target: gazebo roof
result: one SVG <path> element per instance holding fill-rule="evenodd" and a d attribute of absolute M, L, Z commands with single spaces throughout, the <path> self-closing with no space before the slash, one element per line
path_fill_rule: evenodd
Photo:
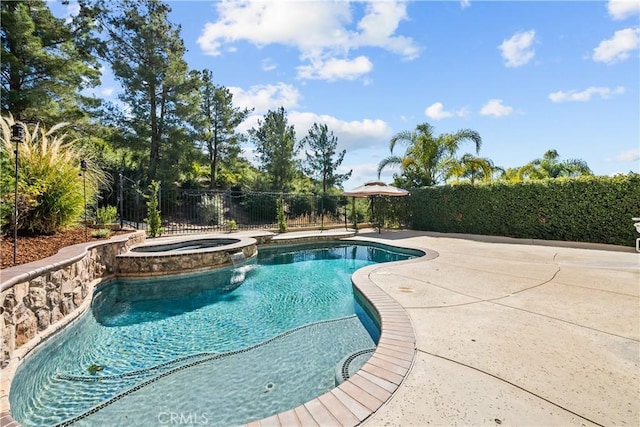
<path fill-rule="evenodd" d="M 351 190 L 341 193 L 345 196 L 360 197 L 366 197 L 379 195 L 388 196 L 405 196 L 410 195 L 408 191 L 387 184 L 381 181 L 372 180 Z"/>

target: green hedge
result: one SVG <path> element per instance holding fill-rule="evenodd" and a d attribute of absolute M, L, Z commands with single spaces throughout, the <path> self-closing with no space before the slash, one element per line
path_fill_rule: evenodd
<path fill-rule="evenodd" d="M 639 236 L 633 226 L 632 217 L 640 217 L 640 174 L 631 174 L 611 177 L 592 176 L 576 178 L 563 178 L 513 183 L 499 182 L 478 185 L 464 184 L 413 189 L 409 198 L 411 214 L 411 227 L 417 230 L 506 236 L 524 238 L 602 243 L 630 246 L 635 246 L 635 239 Z"/>

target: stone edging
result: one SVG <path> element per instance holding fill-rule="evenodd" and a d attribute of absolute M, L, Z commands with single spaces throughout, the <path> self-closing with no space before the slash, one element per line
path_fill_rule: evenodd
<path fill-rule="evenodd" d="M 248 423 L 245 427 L 252 427 L 304 425 L 315 425 L 356 426 L 364 422 L 382 406 L 388 402 L 403 382 L 413 366 L 416 350 L 416 340 L 414 330 L 407 312 L 398 302 L 381 289 L 369 278 L 370 274 L 383 266 L 375 264 L 356 270 L 352 276 L 354 291 L 361 296 L 361 303 L 366 305 L 365 309 L 376 316 L 380 327 L 380 338 L 372 356 L 358 372 L 330 391 L 295 408 L 266 418 Z M 423 248 L 402 245 L 397 248 L 415 249 L 425 253 L 422 257 L 395 263 L 407 264 L 436 258 L 439 254 L 434 251 L 427 251 Z M 374 239 L 370 240 L 362 237 L 346 239 L 347 242 L 382 243 Z"/>
<path fill-rule="evenodd" d="M 182 236 L 170 238 L 162 238 L 131 247 L 129 251 L 117 256 L 115 269 L 118 277 L 146 277 L 197 272 L 234 264 L 234 256 L 239 254 L 242 261 L 257 256 L 257 239 L 245 236 L 231 237 L 212 234 L 196 236 Z M 179 249 L 181 245 L 204 243 L 212 243 L 216 241 L 225 242 L 221 245 L 200 248 L 170 251 L 163 250 L 163 248 L 175 247 Z M 143 251 L 136 251 L 136 249 L 146 249 Z"/>
<path fill-rule="evenodd" d="M 5 416 L 9 416 L 9 401 L 8 397 L 12 380 L 16 370 L 28 353 L 41 342 L 67 325 L 85 311 L 90 304 L 93 290 L 96 285 L 114 276 L 115 257 L 119 254 L 127 251 L 129 247 L 145 240 L 145 231 L 138 231 L 125 235 L 119 235 L 105 241 L 78 244 L 61 249 L 56 255 L 35 262 L 17 266 L 3 270 L 0 299 L 1 303 L 0 329 L 2 333 L 2 350 L 1 359 L 2 379 L 0 383 L 0 407 L 4 426 Z"/>
<path fill-rule="evenodd" d="M 376 316 L 380 324 L 380 339 L 373 355 L 356 374 L 334 389 L 300 406 L 262 420 L 249 423 L 254 426 L 267 424 L 288 425 L 293 420 L 299 420 L 304 424 L 309 422 L 321 424 L 356 425 L 367 419 L 392 396 L 409 372 L 414 360 L 416 341 L 410 319 L 403 307 L 371 281 L 368 276 L 378 265 L 372 265 L 356 271 L 352 277 L 353 289 L 363 297 L 364 302 Z M 39 333 L 21 347 L 19 356 L 13 355 L 10 365 L 3 369 L 2 394 L 2 425 L 15 426 L 20 425 L 10 416 L 8 395 L 13 374 L 28 352 L 44 339 L 72 322 L 89 307 L 92 298 L 84 298 L 93 292 L 94 287 L 109 278 L 105 265 L 93 260 L 102 274 L 89 277 L 84 281 L 76 277 L 80 284 L 78 294 L 82 296 L 80 305 L 49 328 Z M 4 307 L 5 292 L 14 291 L 17 286 L 29 286 L 30 282 L 17 283 L 23 280 L 38 280 L 36 288 L 42 285 L 42 275 L 49 276 L 52 271 L 58 272 L 68 266 L 76 269 L 75 273 L 82 272 L 84 267 L 96 267 L 92 264 L 75 266 L 94 256 L 92 249 L 112 246 L 105 243 L 75 245 L 42 262 L 50 262 L 49 268 L 37 266 L 35 272 L 16 274 L 2 284 L 2 299 Z M 128 250 L 130 239 L 115 236 L 121 253 Z M 438 254 L 431 251 L 426 254 L 426 259 L 435 258 Z M 70 249 L 79 247 L 83 250 L 82 254 L 72 253 Z M 114 266 L 116 254 L 112 254 L 109 265 Z M 98 256 L 98 261 L 107 262 L 105 258 Z M 23 299 L 30 297 L 31 293 L 25 293 Z M 302 240 L 325 240 L 312 238 Z M 145 232 L 139 232 L 143 239 Z M 285 244 L 285 238 L 279 244 Z M 401 263 L 414 262 L 410 260 Z"/>

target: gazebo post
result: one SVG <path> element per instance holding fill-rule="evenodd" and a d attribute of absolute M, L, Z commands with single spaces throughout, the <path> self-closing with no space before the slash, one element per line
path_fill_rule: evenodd
<path fill-rule="evenodd" d="M 356 232 L 358 231 L 357 220 L 355 196 L 353 196 L 352 199 L 352 213 L 354 229 Z"/>
<path fill-rule="evenodd" d="M 380 222 L 380 218 L 375 218 L 374 197 L 387 196 L 405 196 L 410 195 L 408 191 L 391 186 L 379 181 L 370 181 L 352 190 L 343 192 L 343 195 L 353 197 L 354 225 L 357 230 L 357 220 L 355 217 L 355 197 L 368 197 L 371 201 L 371 207 L 372 217 L 374 220 L 378 220 L 378 230 L 380 234 L 382 225 Z"/>

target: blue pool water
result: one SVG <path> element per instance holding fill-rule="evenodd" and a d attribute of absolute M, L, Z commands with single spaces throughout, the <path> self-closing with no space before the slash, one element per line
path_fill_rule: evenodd
<path fill-rule="evenodd" d="M 314 398 L 334 387 L 336 365 L 349 354 L 375 346 L 379 333 L 375 325 L 354 298 L 350 277 L 355 270 L 372 263 L 402 260 L 419 254 L 386 246 L 334 243 L 280 248 L 260 248 L 258 257 L 240 266 L 219 269 L 212 272 L 157 279 L 119 280 L 101 286 L 94 296 L 91 309 L 26 360 L 16 374 L 10 395 L 12 413 L 23 425 L 159 425 L 178 420 L 182 424 L 237 425 L 289 409 Z"/>

